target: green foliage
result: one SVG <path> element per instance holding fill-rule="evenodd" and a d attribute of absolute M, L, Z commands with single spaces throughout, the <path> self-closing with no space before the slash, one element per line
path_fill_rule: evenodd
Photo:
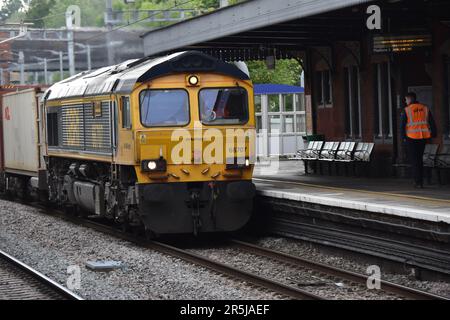
<path fill-rule="evenodd" d="M 81 22 L 82 26 L 104 26 L 105 0 L 31 0 L 30 8 L 26 13 L 26 17 L 27 21 L 35 23 L 35 27 L 59 28 L 65 26 L 65 18 L 64 13 L 70 5 L 78 5 L 81 9 Z M 126 5 L 123 0 L 113 0 L 113 10 L 131 10 L 135 9 L 146 10 L 162 10 L 170 8 L 174 8 L 197 9 L 203 12 L 207 12 L 215 9 L 219 7 L 219 0 L 193 0 L 181 6 L 187 0 L 137 0 L 135 4 Z M 5 0 L 7 3 L 0 12 L 0 21 L 3 15 L 11 14 L 18 11 L 21 6 L 21 0 Z M 162 25 L 155 25 L 145 24 L 140 27 L 153 27 Z M 234 4 L 238 2 L 242 2 L 242 0 L 230 0 L 229 3 Z M 145 14 L 140 17 L 144 18 Z"/>
<path fill-rule="evenodd" d="M 35 0 L 30 3 L 30 6 L 26 14 L 26 21 L 28 22 L 32 22 L 34 23 L 34 27 L 38 28 L 42 28 L 45 27 L 45 22 L 42 18 L 48 16 L 55 4 L 56 0 Z"/>
<path fill-rule="evenodd" d="M 21 0 L 2 0 L 3 4 L 1 9 L 0 12 L 0 22 L 5 22 L 7 21 L 16 15 L 22 7 L 22 3 Z"/>
<path fill-rule="evenodd" d="M 276 60 L 276 66 L 274 70 L 268 70 L 266 66 L 264 61 L 252 61 L 247 63 L 249 68 L 250 73 L 252 80 L 255 84 L 272 83 L 276 84 L 299 85 L 300 83 L 301 65 L 294 59 L 289 59 L 285 60 Z"/>
<path fill-rule="evenodd" d="M 26 15 L 26 19 L 35 23 L 35 27 L 59 28 L 65 26 L 65 12 L 70 5 L 78 5 L 81 9 L 81 26 L 99 26 L 103 25 L 103 14 L 105 10 L 105 0 L 32 0 L 30 7 Z"/>

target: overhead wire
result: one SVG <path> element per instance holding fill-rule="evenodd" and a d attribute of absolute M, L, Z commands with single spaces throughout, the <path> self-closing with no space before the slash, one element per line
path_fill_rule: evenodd
<path fill-rule="evenodd" d="M 102 32 L 98 34 L 88 38 L 85 41 L 87 42 L 91 40 L 102 36 L 111 33 L 139 23 L 149 19 L 159 14 L 160 14 L 160 12 L 156 12 L 133 22 L 128 22 L 128 23 L 104 32 Z M 178 4 L 175 0 L 175 5 L 171 7 L 164 9 L 165 10 L 171 10 L 176 9 L 181 6 L 191 3 L 194 0 L 189 0 L 179 3 Z"/>

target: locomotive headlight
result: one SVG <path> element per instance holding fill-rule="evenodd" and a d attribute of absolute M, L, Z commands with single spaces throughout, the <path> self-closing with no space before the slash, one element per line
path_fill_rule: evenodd
<path fill-rule="evenodd" d="M 160 159 L 148 160 L 146 160 L 142 161 L 141 166 L 141 170 L 144 172 L 165 172 L 167 169 L 167 161 L 163 158 L 161 157 Z"/>
<path fill-rule="evenodd" d="M 247 159 L 245 161 L 245 166 L 248 167 L 250 166 L 250 161 L 251 160 Z"/>
<path fill-rule="evenodd" d="M 198 76 L 194 75 L 190 75 L 189 77 L 188 75 L 187 81 L 190 86 L 198 86 L 200 82 L 200 80 Z"/>
<path fill-rule="evenodd" d="M 157 167 L 157 163 L 154 161 L 149 161 L 147 165 L 148 169 L 151 170 L 155 170 Z"/>

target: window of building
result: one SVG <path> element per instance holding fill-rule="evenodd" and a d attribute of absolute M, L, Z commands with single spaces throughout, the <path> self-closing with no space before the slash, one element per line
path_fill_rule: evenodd
<path fill-rule="evenodd" d="M 283 110 L 286 112 L 293 112 L 294 110 L 294 95 L 292 94 L 284 94 L 283 97 L 283 106 L 284 104 Z"/>
<path fill-rule="evenodd" d="M 296 131 L 302 133 L 306 134 L 306 114 L 304 113 L 302 114 L 300 114 L 296 115 Z"/>
<path fill-rule="evenodd" d="M 122 97 L 121 101 L 122 103 L 121 109 L 122 117 L 122 128 L 129 129 L 131 129 L 131 115 L 130 98 L 128 97 Z"/>
<path fill-rule="evenodd" d="M 443 119 L 445 119 L 443 122 L 443 129 L 445 134 L 449 139 L 450 137 L 450 57 L 446 57 L 445 65 L 446 81 L 446 102 L 443 108 Z"/>
<path fill-rule="evenodd" d="M 304 97 L 304 93 L 295 93 L 291 94 L 276 94 L 259 96 L 255 96 L 255 102 L 262 101 L 259 99 L 264 98 L 264 103 L 268 103 L 268 107 L 267 114 L 264 114 L 261 107 L 261 113 L 258 107 L 256 107 L 256 128 L 258 133 L 262 133 L 262 129 L 266 128 L 265 119 L 267 119 L 267 129 L 270 134 L 285 134 L 289 135 L 306 134 L 306 115 Z M 272 100 L 272 109 L 268 108 Z M 279 105 L 275 105 L 277 101 Z"/>
<path fill-rule="evenodd" d="M 295 132 L 294 121 L 294 115 L 285 115 L 284 118 L 284 132 L 287 133 L 293 133 Z"/>
<path fill-rule="evenodd" d="M 257 113 L 261 113 L 262 109 L 262 100 L 260 95 L 256 95 L 254 98 L 255 106 L 255 112 Z"/>
<path fill-rule="evenodd" d="M 281 116 L 279 115 L 270 115 L 269 118 L 269 132 L 272 133 L 281 133 Z"/>
<path fill-rule="evenodd" d="M 316 71 L 316 84 L 315 88 L 316 92 L 316 100 L 319 107 L 327 107 L 331 106 L 333 102 L 332 99 L 332 79 L 330 70 L 323 71 Z"/>
<path fill-rule="evenodd" d="M 331 77 L 331 73 L 328 69 L 328 71 L 324 71 L 322 72 L 322 76 L 323 96 L 324 96 L 323 101 L 326 103 L 324 104 L 331 105 L 332 103 L 332 86 Z"/>
<path fill-rule="evenodd" d="M 262 119 L 262 115 L 258 115 L 257 113 L 256 118 L 256 129 L 257 133 L 261 133 L 263 128 Z"/>
<path fill-rule="evenodd" d="M 269 109 L 268 115 L 269 119 L 269 132 L 272 133 L 278 132 L 283 134 L 306 133 L 306 124 L 305 122 L 306 116 L 304 98 L 304 93 L 299 94 L 277 94 L 268 96 L 268 100 L 273 102 L 272 106 L 275 106 L 275 102 L 281 102 L 281 105 Z"/>
<path fill-rule="evenodd" d="M 280 112 L 280 99 L 278 94 L 274 95 L 270 95 L 268 96 L 269 102 L 269 112 Z"/>
<path fill-rule="evenodd" d="M 350 66 L 345 68 L 345 92 L 346 110 L 345 125 L 346 133 L 347 137 L 354 138 L 361 138 L 361 110 L 360 87 L 360 80 L 359 67 L 355 66 Z"/>
<path fill-rule="evenodd" d="M 297 111 L 304 112 L 306 111 L 305 107 L 305 103 L 304 94 L 296 94 L 295 97 L 295 102 L 296 108 L 295 110 Z"/>
<path fill-rule="evenodd" d="M 262 131 L 265 127 L 263 124 L 263 108 L 262 103 L 263 103 L 261 95 L 255 95 L 254 99 L 255 103 L 256 123 L 256 130 L 258 134 L 261 133 L 262 133 Z"/>
<path fill-rule="evenodd" d="M 375 85 L 375 90 L 374 131 L 377 138 L 392 138 L 393 134 L 393 126 L 391 92 L 390 65 L 386 62 L 374 64 L 375 71 L 374 73 L 375 77 L 374 81 Z"/>

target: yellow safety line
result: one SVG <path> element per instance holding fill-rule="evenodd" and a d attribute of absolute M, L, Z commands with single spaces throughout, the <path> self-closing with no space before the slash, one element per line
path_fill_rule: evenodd
<path fill-rule="evenodd" d="M 450 200 L 440 199 L 410 195 L 406 195 L 394 193 L 381 192 L 365 190 L 360 190 L 348 188 L 326 186 L 299 182 L 284 180 L 276 180 L 257 178 L 253 178 L 253 180 L 272 182 L 279 183 L 285 183 L 303 186 L 336 191 L 343 191 L 363 193 L 374 195 L 381 195 L 391 197 L 410 198 L 410 199 L 427 201 L 432 202 L 441 202 L 450 204 Z"/>

